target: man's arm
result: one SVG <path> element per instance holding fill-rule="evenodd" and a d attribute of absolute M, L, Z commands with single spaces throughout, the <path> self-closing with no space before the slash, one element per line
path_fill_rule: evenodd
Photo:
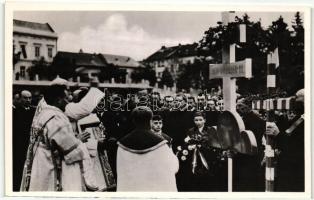
<path fill-rule="evenodd" d="M 55 144 L 58 150 L 63 156 L 66 163 L 67 164 L 71 164 L 77 161 L 79 161 L 85 159 L 89 157 L 89 155 L 88 151 L 86 147 L 80 140 L 76 138 L 73 132 L 71 124 L 64 121 L 62 117 L 57 116 L 47 124 L 47 137 L 50 144 Z"/>
<path fill-rule="evenodd" d="M 69 117 L 72 120 L 76 120 L 76 121 L 83 118 L 84 117 L 88 116 L 96 107 L 100 101 L 104 96 L 104 93 L 99 90 L 100 89 L 94 88 L 90 88 L 90 89 L 87 94 L 83 97 L 81 101 L 77 103 L 70 103 L 66 106 L 65 111 L 65 115 Z"/>

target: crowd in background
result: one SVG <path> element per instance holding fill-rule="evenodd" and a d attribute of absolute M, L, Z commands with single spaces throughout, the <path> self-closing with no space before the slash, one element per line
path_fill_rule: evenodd
<path fill-rule="evenodd" d="M 106 106 L 99 109 L 104 109 L 108 111 L 130 111 L 136 107 L 141 105 L 150 107 L 154 111 L 224 111 L 224 106 L 223 97 L 220 90 L 216 91 L 213 88 L 209 94 L 206 90 L 196 95 L 192 95 L 184 91 L 175 93 L 172 95 L 162 95 L 161 93 L 154 91 L 149 92 L 146 90 L 142 90 L 132 94 L 123 94 L 116 92 L 106 92 Z M 275 99 L 288 97 L 286 92 L 280 92 L 272 95 L 262 94 L 249 94 L 241 95 L 237 93 L 237 110 L 240 114 L 245 110 L 252 110 L 252 102 L 255 100 L 264 100 L 270 98 Z M 87 87 L 82 87 L 73 91 L 69 90 L 68 95 L 68 102 L 77 102 L 87 93 L 88 89 Z M 29 94 L 31 98 L 29 105 L 33 107 L 36 107 L 39 101 L 43 96 L 38 90 Z M 23 104 L 24 100 L 23 95 L 19 90 L 13 94 L 13 107 Z M 276 115 L 283 115 L 290 119 L 295 116 L 295 112 L 292 110 L 282 110 L 276 111 Z M 254 111 L 263 119 L 267 120 L 267 112 L 262 109 Z"/>
<path fill-rule="evenodd" d="M 124 95 L 114 92 L 105 92 L 105 97 L 102 105 L 95 108 L 102 113 L 99 117 L 109 138 L 114 138 L 118 141 L 135 128 L 131 122 L 130 117 L 130 112 L 135 108 L 141 106 L 149 107 L 155 115 L 160 115 L 159 119 L 163 124 L 162 130 L 172 138 L 172 148 L 175 153 L 186 137 L 187 132 L 195 125 L 193 119 L 194 113 L 201 111 L 206 111 L 203 117 L 206 126 L 216 126 L 217 122 L 218 114 L 224 110 L 221 92 L 216 92 L 208 94 L 206 91 L 194 96 L 183 92 L 179 92 L 173 95 L 162 96 L 159 92 L 143 90 L 133 94 Z M 238 154 L 234 160 L 234 179 L 236 183 L 235 191 L 264 191 L 264 186 L 263 155 L 262 138 L 265 132 L 265 123 L 267 115 L 264 110 L 256 111 L 252 111 L 252 100 L 265 99 L 267 95 L 237 95 L 237 110 L 243 119 L 246 128 L 253 131 L 257 141 L 257 145 L 260 150 L 256 156 L 250 156 Z M 32 117 L 36 108 L 36 103 L 44 96 L 38 92 L 32 93 L 26 90 L 13 94 L 13 152 L 14 182 L 19 182 L 22 173 L 20 169 L 23 165 L 25 160 L 25 153 L 28 148 L 30 127 L 32 122 Z M 212 161 L 215 163 L 213 168 L 217 168 L 215 174 L 210 176 L 220 180 L 214 184 L 210 182 L 212 191 L 226 191 L 226 164 L 220 151 L 219 155 L 220 159 Z M 275 113 L 282 129 L 283 130 L 289 127 L 296 116 L 293 111 L 286 111 L 282 110 Z M 177 178 L 177 182 L 179 191 L 200 191 L 202 183 L 196 183 L 191 187 L 185 187 L 185 182 L 191 180 L 191 176 L 187 181 L 186 175 L 179 171 Z M 79 102 L 88 92 L 89 88 L 83 87 L 73 91 L 67 91 L 67 102 Z M 108 151 L 108 155 L 114 173 L 116 176 L 116 149 L 114 148 Z M 15 192 L 19 190 L 18 185 L 13 185 Z M 284 94 L 278 94 L 274 97 L 285 97 Z M 203 191 L 211 191 L 206 185 Z M 283 145 L 288 144 L 288 140 L 285 138 Z M 251 173 L 255 174 L 253 179 Z M 299 142 L 303 140 L 298 139 Z"/>

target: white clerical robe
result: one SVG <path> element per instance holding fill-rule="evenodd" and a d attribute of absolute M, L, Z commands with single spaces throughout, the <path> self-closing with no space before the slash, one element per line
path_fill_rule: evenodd
<path fill-rule="evenodd" d="M 44 127 L 43 131 L 33 148 L 33 159 L 31 169 L 31 175 L 29 186 L 29 191 L 55 191 L 58 181 L 60 181 L 62 187 L 62 191 L 82 191 L 83 181 L 82 183 L 81 172 L 79 162 L 85 159 L 89 159 L 89 154 L 85 145 L 75 137 L 70 123 L 68 119 L 61 110 L 53 106 L 45 105 L 38 115 L 36 119 L 33 123 L 34 129 Z M 63 154 L 63 159 L 61 159 L 61 181 L 56 177 L 56 166 L 52 157 L 51 144 L 54 144 L 57 149 Z"/>
<path fill-rule="evenodd" d="M 156 149 L 149 151 L 146 153 L 136 153 L 128 150 L 127 148 L 120 144 L 119 145 L 117 153 L 117 191 L 134 191 L 145 192 L 143 191 L 152 192 L 158 191 L 163 192 L 176 192 L 177 190 L 175 174 L 177 173 L 179 166 L 178 160 L 169 147 L 164 140 L 160 146 Z"/>
<path fill-rule="evenodd" d="M 114 187 L 116 187 L 115 179 L 110 164 L 109 166 L 109 162 L 106 151 L 98 152 L 97 145 L 98 147 L 98 139 L 105 136 L 102 131 L 103 131 L 99 126 L 100 121 L 99 120 L 96 114 L 90 114 L 90 115 L 78 121 L 78 128 L 79 132 L 84 132 L 81 128 L 83 126 L 87 126 L 84 131 L 89 132 L 90 133 L 90 137 L 86 143 L 85 144 L 89 152 L 91 159 L 91 167 L 96 176 L 95 177 L 95 182 L 100 192 L 101 191 L 105 191 Z"/>

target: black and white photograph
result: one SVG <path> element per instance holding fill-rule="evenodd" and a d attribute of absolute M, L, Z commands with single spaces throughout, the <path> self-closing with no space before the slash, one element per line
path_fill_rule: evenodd
<path fill-rule="evenodd" d="M 219 193 L 232 195 L 242 194 L 273 195 L 280 194 L 302 196 L 309 195 L 311 186 L 310 119 L 309 55 L 310 10 L 303 7 L 278 8 L 274 6 L 249 8 L 237 7 L 191 9 L 187 6 L 183 8 L 135 8 L 95 6 L 95 9 L 57 6 L 50 9 L 41 4 L 42 8 L 13 5 L 7 5 L 6 22 L 6 93 L 6 130 L 5 134 L 6 166 L 6 192 L 11 196 L 30 196 L 50 194 L 87 194 L 104 197 L 121 192 L 158 192 L 189 197 L 200 193 L 204 196 L 217 197 Z"/>

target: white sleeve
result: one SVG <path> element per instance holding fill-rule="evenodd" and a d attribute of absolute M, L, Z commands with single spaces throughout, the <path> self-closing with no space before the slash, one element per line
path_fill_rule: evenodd
<path fill-rule="evenodd" d="M 86 95 L 85 96 L 80 102 L 76 103 L 68 103 L 65 109 L 65 115 L 71 119 L 72 120 L 78 120 L 89 115 L 96 107 L 100 101 L 105 95 L 105 94 L 98 89 L 96 88 L 90 88 L 90 89 Z"/>
<path fill-rule="evenodd" d="M 96 156 L 98 151 L 97 152 L 98 141 L 94 139 L 89 139 L 85 144 L 88 150 L 89 154 L 91 157 L 95 157 Z"/>

